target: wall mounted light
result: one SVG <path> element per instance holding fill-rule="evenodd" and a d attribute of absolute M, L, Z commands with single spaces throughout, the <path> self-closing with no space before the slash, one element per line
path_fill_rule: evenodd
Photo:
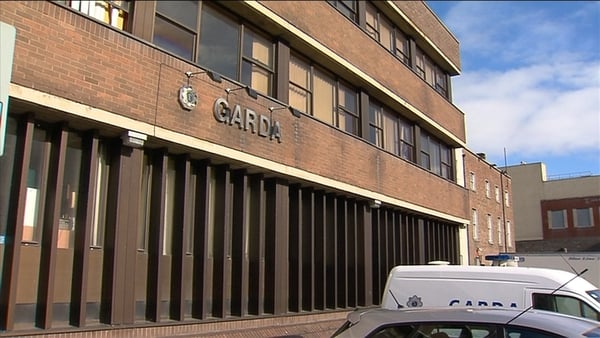
<path fill-rule="evenodd" d="M 269 107 L 268 109 L 271 113 L 274 111 L 284 109 L 288 109 L 293 116 L 299 118 L 300 118 L 302 114 L 301 113 L 300 111 L 296 109 L 291 106 L 281 106 L 279 107 Z"/>
<path fill-rule="evenodd" d="M 379 200 L 375 199 L 370 202 L 370 207 L 373 209 L 377 209 L 381 207 L 382 202 Z"/>
<path fill-rule="evenodd" d="M 124 132 L 121 136 L 122 142 L 123 140 L 123 145 L 128 146 L 134 148 L 141 148 L 145 145 L 144 144 L 147 139 L 147 135 L 137 132 L 129 130 Z"/>
<path fill-rule="evenodd" d="M 210 70 L 205 70 L 203 71 L 194 72 L 188 71 L 184 73 L 187 77 L 187 84 L 189 87 L 189 79 L 194 76 L 197 75 L 205 73 L 214 81 L 221 84 L 222 80 L 221 75 L 217 73 Z"/>
<path fill-rule="evenodd" d="M 227 98 L 229 101 L 229 93 L 232 92 L 237 91 L 241 89 L 245 89 L 248 95 L 249 96 L 254 99 L 256 99 L 258 98 L 258 94 L 255 90 L 248 86 L 242 86 L 244 87 L 233 88 L 235 89 L 228 88 L 224 89 L 227 94 Z"/>

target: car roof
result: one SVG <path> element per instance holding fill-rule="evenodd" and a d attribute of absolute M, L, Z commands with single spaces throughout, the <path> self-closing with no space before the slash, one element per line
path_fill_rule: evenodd
<path fill-rule="evenodd" d="M 376 308 L 355 311 L 348 315 L 348 321 L 358 325 L 351 326 L 352 336 L 365 336 L 378 327 L 404 323 L 409 324 L 417 323 L 421 324 L 432 323 L 466 323 L 473 324 L 477 323 L 486 324 L 504 325 L 510 322 L 511 325 L 540 329 L 571 337 L 596 329 L 600 331 L 600 322 L 546 311 L 534 310 L 525 311 L 521 309 L 492 307 L 439 307 L 435 308 L 412 308 L 395 310 Z"/>
<path fill-rule="evenodd" d="M 574 274 L 567 271 L 543 268 L 523 267 L 509 267 L 487 266 L 463 265 L 400 265 L 391 269 L 389 276 L 391 280 L 399 278 L 416 277 L 431 277 L 461 279 L 492 279 L 495 281 L 515 282 L 536 284 L 549 287 L 555 287 L 562 286 L 567 289 L 594 290 L 598 288 L 586 280 Z"/>

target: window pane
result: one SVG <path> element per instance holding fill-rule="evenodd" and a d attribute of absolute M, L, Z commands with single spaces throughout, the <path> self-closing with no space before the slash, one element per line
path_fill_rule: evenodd
<path fill-rule="evenodd" d="M 48 164 L 49 159 L 50 145 L 46 131 L 36 127 L 34 131 L 29 170 L 27 180 L 27 186 L 25 206 L 25 211 L 22 240 L 35 242 L 39 243 L 41 238 L 41 226 L 40 217 L 43 212 L 43 197 L 41 194 L 42 183 L 46 181 Z"/>
<path fill-rule="evenodd" d="M 587 227 L 592 226 L 591 211 L 591 209 L 587 208 L 583 208 L 581 209 L 574 209 L 575 218 L 576 222 L 576 225 L 580 227 Z"/>
<path fill-rule="evenodd" d="M 264 65 L 268 66 L 268 68 L 272 68 L 273 62 L 273 53 L 272 51 L 273 47 L 271 42 L 264 38 L 247 29 L 246 28 L 244 35 L 244 56 L 252 59 L 258 61 Z"/>
<path fill-rule="evenodd" d="M 339 88 L 339 96 L 338 100 L 340 106 L 344 107 L 348 111 L 357 114 L 357 94 L 355 90 L 340 83 Z"/>
<path fill-rule="evenodd" d="M 393 51 L 392 43 L 393 41 L 393 28 L 392 24 L 385 19 L 382 18 L 381 22 L 380 23 L 380 41 L 383 46 L 390 51 Z"/>
<path fill-rule="evenodd" d="M 555 229 L 567 228 L 566 227 L 564 215 L 564 211 L 562 210 L 552 210 L 554 211 L 550 211 L 550 228 Z"/>
<path fill-rule="evenodd" d="M 241 81 L 254 89 L 258 91 L 266 94 L 270 94 L 271 80 L 271 73 L 267 71 L 263 68 L 256 65 L 248 62 L 243 62 L 242 77 Z"/>
<path fill-rule="evenodd" d="M 93 216 L 92 223 L 92 230 L 90 233 L 90 246 L 95 247 L 102 247 L 104 244 L 104 231 L 106 224 L 106 212 L 108 188 L 108 182 L 110 166 L 108 151 L 109 147 L 105 143 L 101 143 L 98 154 L 99 158 L 98 159 L 96 187 L 94 198 Z"/>
<path fill-rule="evenodd" d="M 313 91 L 314 95 L 314 116 L 319 119 L 333 125 L 333 113 L 335 109 L 334 99 L 335 89 L 335 84 L 333 80 L 321 72 L 315 69 L 314 82 L 314 87 Z"/>
<path fill-rule="evenodd" d="M 209 7 L 205 5 L 202 8 L 201 20 L 200 43 L 198 59 L 198 63 L 225 76 L 229 77 L 233 79 L 238 79 L 238 61 L 240 57 L 239 43 L 240 39 L 239 27 L 236 23 Z"/>
<path fill-rule="evenodd" d="M 198 10 L 198 1 L 156 1 L 156 11 L 181 25 L 182 25 L 195 32 L 197 28 Z"/>
<path fill-rule="evenodd" d="M 311 95 L 309 91 L 310 85 L 310 69 L 308 64 L 293 56 L 290 57 L 289 74 L 290 83 L 289 94 L 289 103 L 292 107 L 309 114 L 311 113 L 310 109 Z"/>
<path fill-rule="evenodd" d="M 368 34 L 376 40 L 379 41 L 379 36 L 377 20 L 377 11 L 375 7 L 371 4 L 367 2 L 366 11 L 366 27 L 365 27 Z"/>
<path fill-rule="evenodd" d="M 79 188 L 79 181 L 81 166 L 81 159 L 82 153 L 81 144 L 82 142 L 80 137 L 73 133 L 69 133 L 68 138 L 66 153 L 62 193 L 61 211 L 57 241 L 57 248 L 73 248 L 75 233 L 77 222 L 77 208 Z"/>
<path fill-rule="evenodd" d="M 167 50 L 179 56 L 189 60 L 193 60 L 193 53 L 195 41 L 195 35 L 169 22 L 162 18 L 157 16 L 155 19 L 155 23 L 153 40 L 154 44 Z"/>
<path fill-rule="evenodd" d="M 306 113 L 310 114 L 310 105 L 311 97 L 310 93 L 303 89 L 293 84 L 290 84 L 289 93 L 289 104 L 293 107 L 297 109 Z"/>
<path fill-rule="evenodd" d="M 395 154 L 399 154 L 399 150 L 398 125 L 398 119 L 391 113 L 384 109 L 383 119 L 384 131 L 384 149 L 391 152 Z"/>

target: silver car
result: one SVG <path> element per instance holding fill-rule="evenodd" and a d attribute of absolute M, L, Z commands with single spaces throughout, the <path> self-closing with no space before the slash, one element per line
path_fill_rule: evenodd
<path fill-rule="evenodd" d="M 547 311 L 492 307 L 454 307 L 442 308 L 414 308 L 395 310 L 377 308 L 373 309 L 357 310 L 349 314 L 346 323 L 334 333 L 332 337 L 374 337 L 381 338 L 385 337 L 414 338 L 545 338 L 568 337 L 600 337 L 600 322 L 556 313 Z"/>

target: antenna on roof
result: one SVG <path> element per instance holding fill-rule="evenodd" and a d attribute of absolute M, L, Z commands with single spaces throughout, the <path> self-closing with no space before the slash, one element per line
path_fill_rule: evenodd
<path fill-rule="evenodd" d="M 550 295 L 554 294 L 569 283 L 583 274 L 589 270 L 587 268 L 582 271 L 574 276 L 570 279 L 551 292 Z M 517 315 L 507 322 L 506 325 L 510 324 L 512 322 L 518 318 L 525 313 L 533 308 L 533 301 L 531 305 L 522 311 Z"/>

